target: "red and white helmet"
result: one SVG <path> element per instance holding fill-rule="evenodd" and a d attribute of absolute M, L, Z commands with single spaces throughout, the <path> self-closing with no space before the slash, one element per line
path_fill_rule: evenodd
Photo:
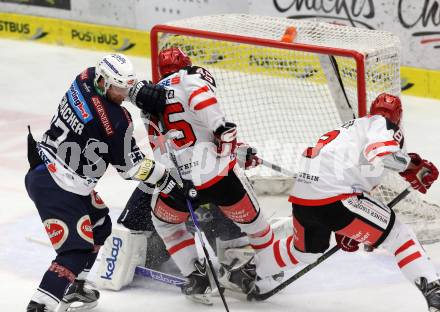
<path fill-rule="evenodd" d="M 172 73 L 176 72 L 185 67 L 193 65 L 190 59 L 180 48 L 174 47 L 161 50 L 158 56 L 158 65 L 159 71 L 161 78 Z"/>
<path fill-rule="evenodd" d="M 402 114 L 402 106 L 399 97 L 386 93 L 382 93 L 374 100 L 371 106 L 370 111 L 370 115 L 379 115 L 383 116 L 387 118 L 392 122 L 399 126 Z"/>
<path fill-rule="evenodd" d="M 95 68 L 95 83 L 97 84 L 100 77 L 104 78 L 104 95 L 110 87 L 112 85 L 118 88 L 127 90 L 136 84 L 137 80 L 132 62 L 131 62 L 124 54 L 113 54 L 107 55 L 100 60 Z"/>

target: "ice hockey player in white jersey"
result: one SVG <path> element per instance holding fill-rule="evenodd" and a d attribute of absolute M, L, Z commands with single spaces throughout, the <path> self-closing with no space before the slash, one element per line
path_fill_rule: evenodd
<path fill-rule="evenodd" d="M 431 312 L 440 310 L 440 282 L 438 273 L 410 227 L 400 222 L 393 211 L 385 204 L 371 197 L 369 193 L 379 184 L 386 173 L 384 168 L 396 171 L 417 190 L 424 193 L 438 177 L 439 172 L 433 164 L 414 153 L 407 154 L 403 148 L 404 135 L 399 128 L 402 111 L 400 98 L 387 94 L 381 94 L 373 102 L 368 116 L 348 121 L 340 127 L 321 136 L 315 146 L 307 148 L 303 153 L 297 169 L 297 178 L 289 197 L 293 210 L 294 234 L 284 239 L 275 241 L 272 248 L 265 249 L 256 257 L 255 262 L 246 264 L 241 270 L 249 270 L 255 268 L 258 276 L 266 276 L 294 267 L 300 263 L 308 264 L 313 262 L 329 248 L 331 234 L 334 232 L 337 243 L 342 250 L 349 252 L 357 251 L 359 242 L 375 247 L 379 245 L 394 255 L 398 266 L 405 277 L 419 288 L 425 297 Z M 238 269 L 230 275 L 241 275 Z"/>
<path fill-rule="evenodd" d="M 233 221 L 248 236 L 250 244 L 257 252 L 272 244 L 274 237 L 271 227 L 264 218 L 257 202 L 250 189 L 237 175 L 234 168 L 237 162 L 235 156 L 237 128 L 235 124 L 226 121 L 215 94 L 216 83 L 213 77 L 206 69 L 192 65 L 189 57 L 180 49 L 173 47 L 160 51 L 158 63 L 161 79 L 159 83 L 167 89 L 167 100 L 163 115 L 163 122 L 166 130 L 180 131 L 180 137 L 173 139 L 173 149 L 176 156 L 180 172 L 184 180 L 192 181 L 198 192 L 198 202 L 203 203 L 212 203 L 218 207 L 225 216 Z M 188 277 L 189 283 L 182 288 L 182 292 L 193 300 L 209 304 L 211 288 L 205 262 L 198 259 L 194 238 L 185 225 L 190 215 L 186 203 L 177 201 L 169 197 L 160 194 L 153 199 L 153 222 L 156 230 L 163 240 L 169 253 L 183 275 Z"/>

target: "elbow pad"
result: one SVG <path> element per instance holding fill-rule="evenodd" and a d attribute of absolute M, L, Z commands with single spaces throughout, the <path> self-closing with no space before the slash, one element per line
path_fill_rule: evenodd
<path fill-rule="evenodd" d="M 142 181 L 146 183 L 154 185 L 161 179 L 162 179 L 166 172 L 165 166 L 148 158 L 144 158 L 139 164 L 135 173 L 132 178 L 135 180 Z"/>
<path fill-rule="evenodd" d="M 395 171 L 400 172 L 404 171 L 408 166 L 410 162 L 410 158 L 406 154 L 399 151 L 395 153 L 389 154 L 383 157 L 382 158 L 383 163 L 385 168 Z"/>

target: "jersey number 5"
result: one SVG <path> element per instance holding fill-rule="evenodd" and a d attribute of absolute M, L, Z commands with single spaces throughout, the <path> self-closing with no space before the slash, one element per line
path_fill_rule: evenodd
<path fill-rule="evenodd" d="M 321 136 L 318 141 L 315 147 L 309 147 L 304 151 L 302 155 L 305 157 L 310 158 L 314 158 L 318 155 L 319 155 L 320 151 L 323 147 L 331 142 L 339 135 L 340 131 L 338 130 L 333 130 Z"/>
<path fill-rule="evenodd" d="M 179 102 L 175 102 L 177 103 L 167 104 L 163 114 L 165 126 L 167 130 L 176 130 L 182 133 L 183 137 L 177 138 L 172 141 L 179 147 L 185 146 L 186 147 L 193 146 L 196 141 L 196 137 L 190 123 L 189 123 L 184 120 L 170 121 L 170 116 L 173 114 L 184 112 L 183 105 Z"/>

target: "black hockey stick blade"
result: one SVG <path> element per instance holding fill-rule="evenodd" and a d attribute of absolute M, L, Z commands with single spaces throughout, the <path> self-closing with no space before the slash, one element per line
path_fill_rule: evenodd
<path fill-rule="evenodd" d="M 313 263 L 307 266 L 279 285 L 273 289 L 265 293 L 259 294 L 261 293 L 251 293 L 247 295 L 247 300 L 252 301 L 252 300 L 259 301 L 263 301 L 271 297 L 277 293 L 285 288 L 293 282 L 304 275 L 334 254 L 341 248 L 336 245 L 326 252 Z M 409 186 L 394 198 L 387 206 L 391 208 L 393 207 L 407 196 L 410 192 L 412 186 Z"/>

